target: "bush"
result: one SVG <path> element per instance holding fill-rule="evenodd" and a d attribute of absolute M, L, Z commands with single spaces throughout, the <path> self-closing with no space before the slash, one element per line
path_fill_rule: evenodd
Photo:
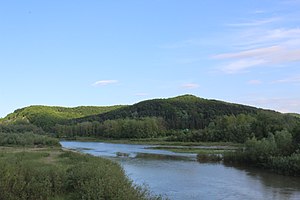
<path fill-rule="evenodd" d="M 280 131 L 276 131 L 275 136 L 273 134 L 269 134 L 268 138 L 264 138 L 260 140 L 253 138 L 247 141 L 245 145 L 245 149 L 240 150 L 234 153 L 225 154 L 224 161 L 228 163 L 229 162 L 234 162 L 239 163 L 248 164 L 272 170 L 280 174 L 290 175 L 295 176 L 300 176 L 300 155 L 293 140 L 292 134 L 285 130 Z"/>
<path fill-rule="evenodd" d="M 300 154 L 295 153 L 290 156 L 286 156 L 282 157 L 281 156 L 277 157 L 271 157 L 270 160 L 270 168 L 274 171 L 281 174 L 296 176 L 300 176 Z"/>
<path fill-rule="evenodd" d="M 60 146 L 59 140 L 43 135 L 39 135 L 31 133 L 0 133 L 0 146 Z"/>
<path fill-rule="evenodd" d="M 4 153 L 0 154 L 0 200 L 26 200 L 30 199 L 39 200 L 55 199 L 76 200 L 96 200 L 100 199 L 111 200 L 133 200 L 162 199 L 155 196 L 151 196 L 147 189 L 134 186 L 130 180 L 125 175 L 120 165 L 109 160 L 70 152 L 62 153 L 57 151 L 55 154 L 60 153 L 55 162 L 50 164 L 43 162 L 43 159 L 51 154 L 51 150 L 49 153 L 45 152 L 38 152 Z"/>

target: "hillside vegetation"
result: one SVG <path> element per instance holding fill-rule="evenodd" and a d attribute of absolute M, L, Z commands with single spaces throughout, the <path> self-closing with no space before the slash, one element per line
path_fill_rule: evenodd
<path fill-rule="evenodd" d="M 110 112 L 100 114 L 81 118 L 73 120 L 73 123 L 77 123 L 89 121 L 90 122 L 95 121 L 102 122 L 107 120 L 122 119 L 128 118 L 135 119 L 149 117 L 153 117 L 162 118 L 166 121 L 167 129 L 202 129 L 210 123 L 214 119 L 218 116 L 227 115 L 236 115 L 241 113 L 248 114 L 252 114 L 256 113 L 258 109 L 253 107 L 236 104 L 233 104 L 220 101 L 203 99 L 192 95 L 184 95 L 173 98 L 165 99 L 156 99 L 144 101 L 133 105 L 114 110 Z"/>
<path fill-rule="evenodd" d="M 1 119 L 0 123 L 5 124 L 23 124 L 29 123 L 34 125 L 48 132 L 52 131 L 55 124 L 62 123 L 66 122 L 67 120 L 93 115 L 107 112 L 124 107 L 125 106 L 104 106 L 100 107 L 94 106 L 83 106 L 71 108 L 54 106 L 31 106 L 19 109 L 8 115 L 5 118 Z"/>
<path fill-rule="evenodd" d="M 300 118 L 300 114 L 296 113 L 289 113 L 286 115 L 290 115 L 295 117 Z"/>
<path fill-rule="evenodd" d="M 285 129 L 291 133 L 299 123 L 300 119 L 293 114 L 283 114 L 269 110 L 259 109 L 254 107 L 214 100 L 203 99 L 192 95 L 185 95 L 172 98 L 147 100 L 133 105 L 127 106 L 91 107 L 78 107 L 72 108 L 41 106 L 32 106 L 19 109 L 5 117 L 0 124 L 0 132 L 30 132 L 42 134 L 47 133 L 55 134 L 58 137 L 91 136 L 95 137 L 119 139 L 125 138 L 165 138 L 166 140 L 188 142 L 210 141 L 213 142 L 235 142 L 242 143 L 254 137 L 260 139 L 268 137 L 268 134 Z"/>
<path fill-rule="evenodd" d="M 122 138 L 153 138 L 162 137 L 171 141 L 194 142 L 204 141 L 217 142 L 234 142 L 243 143 L 247 140 L 253 137 L 260 139 L 267 137 L 269 133 L 273 133 L 286 129 L 290 132 L 296 127 L 300 120 L 292 115 L 287 115 L 273 111 L 260 109 L 253 107 L 214 100 L 209 100 L 188 95 L 165 99 L 156 99 L 144 101 L 130 106 L 124 107 L 105 113 L 70 120 L 66 123 L 56 125 L 55 130 L 59 137 L 90 136 L 119 139 Z"/>
<path fill-rule="evenodd" d="M 144 101 L 138 103 L 130 106 L 97 107 L 87 107 L 67 108 L 57 107 L 35 106 L 20 109 L 9 115 L 3 119 L 0 125 L 0 132 L 8 133 L 21 132 L 29 132 L 41 134 L 51 134 L 59 138 L 93 137 L 104 139 L 140 139 L 144 138 L 153 139 L 158 139 L 162 141 L 187 142 L 229 142 L 245 144 L 244 148 L 231 156 L 227 154 L 226 162 L 231 162 L 246 163 L 260 167 L 269 168 L 279 173 L 300 176 L 300 158 L 299 154 L 300 150 L 300 119 L 298 114 L 284 114 L 269 110 L 259 109 L 254 107 L 230 103 L 214 100 L 209 100 L 189 95 L 185 95 L 167 99 L 156 99 Z"/>
<path fill-rule="evenodd" d="M 122 200 L 128 199 L 137 200 L 141 200 L 162 199 L 159 197 L 152 196 L 148 190 L 134 185 L 126 176 L 120 165 L 112 161 L 105 159 L 61 150 L 60 148 L 55 148 L 50 144 L 45 144 L 44 148 L 21 147 L 16 146 L 12 147 L 0 147 L 0 200 L 26 200 L 30 199 L 39 200 L 72 200 L 93 199 Z M 28 137 L 23 143 L 31 146 L 31 141 Z M 49 140 L 54 140 L 51 138 L 43 138 L 44 141 Z M 9 133 L 6 137 L 11 137 Z"/>

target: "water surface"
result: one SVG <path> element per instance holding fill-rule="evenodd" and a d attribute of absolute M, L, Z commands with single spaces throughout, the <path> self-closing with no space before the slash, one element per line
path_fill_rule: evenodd
<path fill-rule="evenodd" d="M 120 163 L 123 167 L 127 175 L 137 184 L 145 184 L 156 194 L 162 194 L 173 200 L 193 199 L 197 200 L 202 199 L 239 199 L 250 199 L 263 200 L 274 199 L 283 200 L 285 199 L 300 200 L 300 178 L 290 177 L 278 175 L 263 170 L 259 170 L 251 168 L 227 166 L 221 163 L 216 164 L 210 163 L 200 163 L 196 161 L 196 154 L 180 153 L 176 153 L 164 150 L 152 149 L 148 148 L 156 145 L 142 145 L 120 144 L 115 144 L 95 142 L 68 142 L 61 142 L 63 147 L 72 149 L 97 156 L 106 157 L 114 160 Z M 117 156 L 117 152 L 126 153 L 121 157 Z"/>

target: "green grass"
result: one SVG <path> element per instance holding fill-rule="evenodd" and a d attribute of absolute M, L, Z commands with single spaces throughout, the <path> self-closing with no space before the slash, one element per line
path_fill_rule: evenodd
<path fill-rule="evenodd" d="M 25 200 L 29 199 L 42 200 L 46 199 L 53 200 L 99 199 L 124 200 L 130 199 L 134 200 L 153 199 L 160 199 L 159 197 L 151 196 L 147 189 L 136 186 L 126 177 L 122 168 L 116 163 L 106 159 L 81 154 L 63 150 L 58 147 L 47 148 L 9 147 L 0 147 L 0 199 L 11 200 Z"/>
<path fill-rule="evenodd" d="M 185 156 L 171 155 L 156 154 L 146 153 L 138 153 L 136 157 L 137 158 L 147 159 L 152 160 L 189 160 L 191 159 Z"/>
<path fill-rule="evenodd" d="M 228 147 L 230 146 L 207 148 L 202 148 L 182 147 L 173 147 L 167 146 L 169 147 L 160 146 L 158 147 L 153 147 L 150 149 L 155 149 L 166 150 L 171 151 L 177 153 L 187 153 L 204 154 L 222 154 L 228 152 L 234 151 L 237 148 L 233 147 Z"/>
<path fill-rule="evenodd" d="M 170 141 L 166 141 L 166 138 L 156 138 L 136 139 L 107 139 L 103 138 L 87 137 L 74 137 L 72 138 L 65 138 L 63 139 L 72 141 L 89 142 L 102 142 L 106 143 L 125 144 L 133 144 L 150 145 L 154 145 L 175 146 L 222 146 L 235 147 L 239 147 L 243 146 L 242 144 L 229 142 L 184 142 Z"/>

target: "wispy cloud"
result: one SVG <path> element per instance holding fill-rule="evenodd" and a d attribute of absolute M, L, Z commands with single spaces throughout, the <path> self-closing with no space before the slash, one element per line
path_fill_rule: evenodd
<path fill-rule="evenodd" d="M 253 79 L 255 80 L 249 80 L 247 83 L 250 85 L 258 85 L 262 84 L 262 81 L 260 80 Z"/>
<path fill-rule="evenodd" d="M 245 60 L 241 60 L 233 61 L 230 63 L 222 66 L 221 70 L 226 73 L 229 74 L 233 74 L 237 73 L 248 72 L 247 70 L 249 69 L 263 64 L 266 63 L 264 60 L 255 59 L 253 60 L 247 59 L 249 60 L 243 59 Z"/>
<path fill-rule="evenodd" d="M 258 14 L 263 14 L 267 12 L 266 10 L 256 10 L 251 13 Z"/>
<path fill-rule="evenodd" d="M 232 43 L 230 43 L 230 49 L 235 48 L 235 51 L 230 51 L 212 56 L 213 59 L 218 60 L 220 66 L 220 70 L 226 73 L 235 74 L 233 73 L 248 72 L 253 68 L 262 67 L 282 66 L 289 67 L 290 62 L 300 62 L 300 28 L 294 25 L 294 27 L 289 24 L 289 18 L 282 16 L 273 17 L 260 19 L 256 19 L 239 23 L 232 23 L 227 25 L 235 28 L 232 30 L 232 35 L 234 39 Z"/>
<path fill-rule="evenodd" d="M 257 67 L 263 67 L 280 64 L 286 64 L 292 62 L 300 61 L 300 49 L 289 49 L 288 47 L 280 46 L 270 46 L 272 47 L 258 48 L 245 51 L 215 55 L 214 58 L 216 59 L 229 60 L 229 63 L 226 64 L 221 68 L 223 72 L 228 73 L 235 73 L 244 72 L 250 68 Z"/>
<path fill-rule="evenodd" d="M 200 87 L 201 86 L 195 83 L 187 83 L 180 86 L 183 88 L 188 89 L 195 89 Z"/>
<path fill-rule="evenodd" d="M 256 99 L 248 100 L 247 101 L 246 103 L 252 105 L 260 107 L 265 108 L 273 109 L 284 113 L 295 112 L 296 112 L 300 113 L 300 99 L 298 98 L 260 98 Z"/>
<path fill-rule="evenodd" d="M 300 4 L 300 0 L 282 0 L 282 3 L 295 5 L 296 4 Z"/>
<path fill-rule="evenodd" d="M 232 53 L 219 54 L 214 56 L 213 57 L 213 58 L 218 59 L 230 59 L 234 58 L 239 59 L 243 58 L 262 57 L 274 54 L 274 53 L 279 51 L 282 48 L 278 46 L 272 46 L 270 47 L 260 48 L 243 51 Z"/>
<path fill-rule="evenodd" d="M 250 22 L 236 23 L 227 24 L 227 26 L 238 27 L 256 26 L 259 26 L 275 22 L 280 20 L 282 19 L 278 17 L 274 17 L 272 18 L 264 19 L 249 21 Z"/>
<path fill-rule="evenodd" d="M 276 80 L 272 82 L 274 83 L 300 83 L 300 75 L 296 76 L 293 76 L 282 79 Z"/>
<path fill-rule="evenodd" d="M 96 81 L 96 82 L 91 85 L 93 86 L 104 86 L 112 84 L 118 83 L 118 80 L 98 80 L 100 81 Z"/>

